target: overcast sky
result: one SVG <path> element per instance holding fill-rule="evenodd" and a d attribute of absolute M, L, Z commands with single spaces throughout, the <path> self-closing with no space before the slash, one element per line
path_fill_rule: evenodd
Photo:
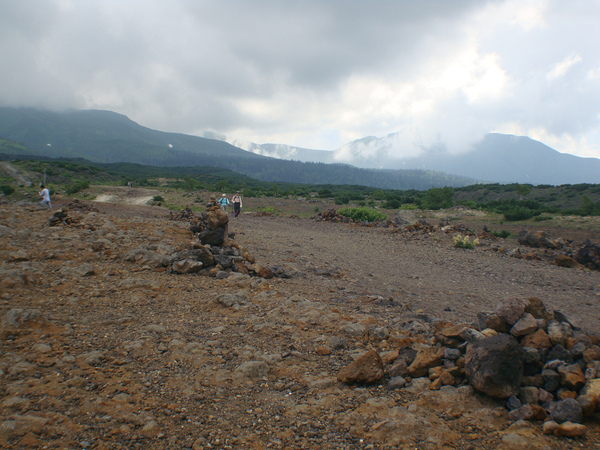
<path fill-rule="evenodd" d="M 600 1 L 592 0 L 455 0 L 311 0 L 0 0 L 0 105 L 113 110 L 149 128 L 192 134 L 214 131 L 237 139 L 259 143 L 280 143 L 330 151 L 357 138 L 400 132 L 408 144 L 398 152 L 441 143 L 458 152 L 490 131 L 530 136 L 558 150 L 582 156 L 600 156 Z"/>

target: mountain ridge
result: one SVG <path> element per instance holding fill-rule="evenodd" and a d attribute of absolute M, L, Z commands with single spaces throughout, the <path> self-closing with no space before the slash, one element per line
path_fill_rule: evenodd
<path fill-rule="evenodd" d="M 154 130 L 138 124 L 125 115 L 105 110 L 72 110 L 53 112 L 28 108 L 5 108 L 0 108 L 0 137 L 25 144 L 38 156 L 77 158 L 81 157 L 94 162 L 124 162 L 168 166 L 208 165 L 236 171 L 263 181 L 290 181 L 304 183 L 318 182 L 332 184 L 360 184 L 367 182 L 369 186 L 396 189 L 424 189 L 447 185 L 452 187 L 476 183 L 520 183 L 553 185 L 587 183 L 600 183 L 600 159 L 579 157 L 561 153 L 544 144 L 527 137 L 490 133 L 461 154 L 451 154 L 439 148 L 424 151 L 421 155 L 410 157 L 396 157 L 403 144 L 401 133 L 393 133 L 382 138 L 367 136 L 348 143 L 333 151 L 310 149 L 274 143 L 261 144 L 239 141 L 211 132 L 198 136 Z M 377 181 L 377 176 L 370 172 L 359 172 L 363 170 L 379 170 L 384 168 L 385 180 Z M 300 167 L 293 163 L 314 164 L 309 167 Z M 327 170 L 323 165 L 332 166 Z"/>
<path fill-rule="evenodd" d="M 553 185 L 587 183 L 600 184 L 600 158 L 584 158 L 573 155 L 561 153 L 546 145 L 528 137 L 494 133 L 486 134 L 482 140 L 474 144 L 470 149 L 459 154 L 451 154 L 437 149 L 429 150 L 418 156 L 398 158 L 390 156 L 402 141 L 397 132 L 382 138 L 368 136 L 358 139 L 331 151 L 318 150 L 321 154 L 318 162 L 351 164 L 356 167 L 374 169 L 378 168 L 424 170 L 438 171 L 472 178 L 486 183 L 499 183 L 548 184 Z M 279 145 L 279 156 L 275 151 L 271 151 L 272 156 L 285 157 L 293 151 L 299 161 L 309 161 L 314 153 L 304 153 L 302 148 Z M 273 144 L 253 144 L 261 150 L 265 148 L 273 149 Z"/>
<path fill-rule="evenodd" d="M 30 149 L 17 147 L 9 153 L 51 157 L 81 158 L 100 163 L 122 162 L 169 167 L 209 166 L 227 169 L 264 181 L 311 184 L 360 185 L 388 189 L 406 190 L 411 189 L 425 190 L 435 187 L 451 186 L 456 187 L 474 184 L 476 179 L 431 171 L 411 170 L 373 171 L 342 164 L 311 163 L 276 159 L 249 152 L 222 141 L 196 136 L 158 131 L 141 126 L 125 116 L 108 111 L 93 110 L 56 112 L 45 111 L 28 108 L 0 108 L 0 138 L 22 143 Z"/>

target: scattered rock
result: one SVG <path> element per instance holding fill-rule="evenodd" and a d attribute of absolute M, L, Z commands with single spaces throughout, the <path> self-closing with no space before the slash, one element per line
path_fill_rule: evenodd
<path fill-rule="evenodd" d="M 349 365 L 344 368 L 339 372 L 337 377 L 339 381 L 349 384 L 354 383 L 359 383 L 370 384 L 380 381 L 384 375 L 384 370 L 383 361 L 376 350 L 370 350 Z"/>

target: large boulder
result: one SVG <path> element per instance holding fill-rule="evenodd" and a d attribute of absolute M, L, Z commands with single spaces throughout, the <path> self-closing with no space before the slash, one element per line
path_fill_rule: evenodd
<path fill-rule="evenodd" d="M 478 341 L 468 347 L 465 359 L 465 373 L 472 386 L 479 391 L 496 398 L 508 398 L 519 391 L 523 374 L 525 353 L 515 338 L 507 334 L 500 334 Z"/>
<path fill-rule="evenodd" d="M 523 230 L 519 233 L 518 240 L 519 244 L 531 247 L 540 248 L 545 248 L 554 249 L 559 248 L 548 236 L 545 232 L 541 231 L 531 232 L 527 230 Z"/>

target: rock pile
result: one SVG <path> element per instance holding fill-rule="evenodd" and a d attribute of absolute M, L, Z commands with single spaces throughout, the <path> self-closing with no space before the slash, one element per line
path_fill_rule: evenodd
<path fill-rule="evenodd" d="M 267 279 L 277 277 L 286 278 L 290 276 L 282 268 L 273 268 L 257 263 L 254 257 L 244 248 L 234 241 L 228 231 L 229 215 L 212 199 L 207 205 L 207 210 L 196 217 L 190 209 L 181 216 L 191 216 L 190 229 L 199 240 L 191 243 L 191 248 L 181 250 L 168 245 L 156 244 L 145 244 L 130 251 L 124 256 L 125 261 L 133 262 L 154 269 L 165 270 L 170 273 L 181 274 L 201 274 L 221 279 L 229 277 L 232 272 L 242 273 Z M 176 217 L 168 217 L 172 220 L 181 220 Z"/>
<path fill-rule="evenodd" d="M 318 213 L 313 219 L 319 222 L 322 221 L 326 221 L 336 223 L 353 223 L 352 219 L 349 218 L 340 214 L 334 209 L 330 209 L 330 210 Z"/>
<path fill-rule="evenodd" d="M 69 208 L 66 206 L 56 211 L 55 211 L 49 221 L 49 227 L 55 227 L 61 225 L 72 226 L 76 226 L 79 222 L 78 218 L 73 217 L 69 216 L 68 211 L 69 213 Z"/>
<path fill-rule="evenodd" d="M 73 200 L 63 206 L 63 209 L 67 208 L 68 210 L 82 212 L 99 212 L 99 210 L 94 206 L 88 203 L 81 202 L 81 201 L 77 199 L 73 199 Z"/>
<path fill-rule="evenodd" d="M 576 253 L 575 252 L 574 258 L 577 262 L 590 269 L 595 270 L 600 270 L 600 246 L 597 245 L 588 240 L 584 244 L 580 246 Z"/>
<path fill-rule="evenodd" d="M 591 417 L 600 417 L 600 336 L 587 334 L 559 311 L 548 312 L 539 298 L 531 298 L 527 300 L 513 299 L 500 302 L 493 313 L 480 313 L 476 324 L 462 325 L 439 322 L 432 330 L 432 336 L 417 336 L 408 341 L 405 336 L 400 339 L 398 348 L 381 356 L 375 351 L 368 352 L 338 373 L 338 380 L 347 384 L 382 382 L 387 374 L 388 389 L 398 389 L 418 378 L 427 377 L 431 382 L 429 389 L 438 390 L 444 386 L 470 386 L 479 392 L 494 398 L 505 399 L 511 420 L 543 420 L 547 422 L 544 427 L 545 432 L 561 436 L 579 436 L 586 433 L 587 428 L 578 424 Z M 378 334 L 392 342 L 393 338 L 384 332 Z M 372 330 L 374 336 L 378 330 Z"/>
<path fill-rule="evenodd" d="M 189 206 L 188 206 L 177 212 L 172 211 L 171 210 L 167 216 L 168 221 L 169 220 L 178 221 L 190 221 L 195 219 L 195 215 L 194 213 Z"/>

